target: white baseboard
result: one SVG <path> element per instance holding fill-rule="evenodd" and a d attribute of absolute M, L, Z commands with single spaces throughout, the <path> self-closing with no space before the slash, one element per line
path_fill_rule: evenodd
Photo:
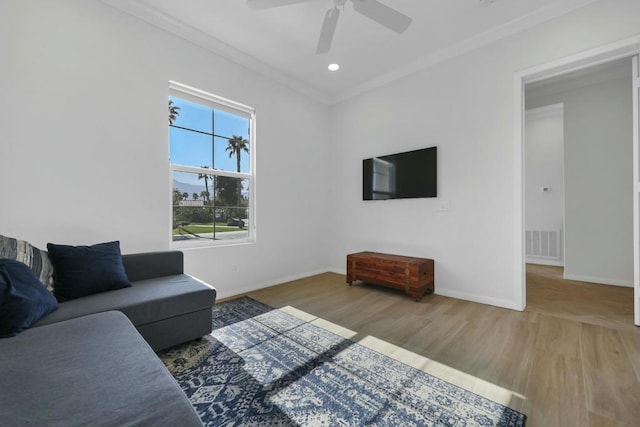
<path fill-rule="evenodd" d="M 435 290 L 435 294 L 448 297 L 484 304 L 510 309 L 518 311 L 523 311 L 525 307 L 521 307 L 514 301 L 494 298 L 486 297 L 448 290 L 439 288 L 436 282 Z M 327 271 L 334 273 L 346 275 L 346 269 L 341 269 L 331 268 Z"/>
<path fill-rule="evenodd" d="M 328 272 L 345 275 L 347 269 L 328 268 L 302 273 L 301 273 L 272 280 L 251 286 L 245 286 L 236 288 L 231 292 L 220 291 L 217 297 L 221 299 L 230 297 L 289 282 Z M 435 294 L 443 296 L 484 304 L 510 309 L 518 311 L 523 311 L 525 307 L 520 307 L 515 301 L 486 297 L 438 288 L 436 283 Z"/>
<path fill-rule="evenodd" d="M 437 283 L 435 289 L 435 294 L 448 297 L 494 306 L 502 308 L 505 308 L 517 311 L 524 311 L 525 307 L 518 305 L 516 301 L 508 300 L 504 299 L 487 297 L 444 289 L 438 289 Z"/>
<path fill-rule="evenodd" d="M 325 273 L 331 271 L 328 269 L 320 269 L 318 270 L 287 276 L 248 286 L 242 286 L 235 288 L 231 291 L 222 291 L 218 292 L 217 298 L 227 298 L 242 294 L 277 285 L 305 278 L 316 275 Z"/>
<path fill-rule="evenodd" d="M 562 275 L 564 279 L 569 280 L 579 281 L 600 284 L 616 286 L 629 287 L 634 287 L 633 281 L 628 281 L 617 279 L 604 278 L 598 277 L 577 275 L 567 274 L 566 273 Z"/>
<path fill-rule="evenodd" d="M 559 266 L 563 267 L 564 266 L 564 262 L 560 260 L 556 261 L 557 260 L 551 260 L 543 259 L 539 258 L 527 257 L 525 261 L 526 263 L 531 264 L 545 265 L 554 266 Z"/>

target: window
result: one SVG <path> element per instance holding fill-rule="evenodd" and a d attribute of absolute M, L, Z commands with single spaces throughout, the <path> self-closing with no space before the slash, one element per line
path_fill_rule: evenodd
<path fill-rule="evenodd" d="M 172 221 L 171 240 L 178 246 L 189 246 L 208 245 L 222 241 L 226 243 L 253 241 L 255 236 L 254 199 L 255 177 L 254 173 L 255 125 L 255 114 L 252 108 L 201 91 L 175 82 L 170 82 L 168 106 L 169 110 L 169 158 L 172 177 Z"/>

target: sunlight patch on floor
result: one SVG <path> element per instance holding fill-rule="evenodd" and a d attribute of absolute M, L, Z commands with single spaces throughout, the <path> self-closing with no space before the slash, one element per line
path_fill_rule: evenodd
<path fill-rule="evenodd" d="M 357 332 L 348 329 L 339 325 L 310 314 L 291 306 L 287 306 L 279 309 L 279 310 L 296 317 L 306 322 L 314 325 L 347 339 L 351 339 L 357 335 Z"/>
<path fill-rule="evenodd" d="M 298 309 L 291 306 L 286 306 L 279 309 L 281 311 L 296 317 L 305 322 L 311 322 L 316 319 L 317 319 L 317 316 L 315 316 Z"/>
<path fill-rule="evenodd" d="M 495 402 L 512 407 L 522 403 L 526 400 L 525 396 L 453 368 L 372 336 L 366 336 L 354 341 L 361 345 L 405 364 L 472 392 Z M 305 312 L 289 305 L 280 309 L 286 313 L 348 339 L 354 339 L 359 333 Z"/>
<path fill-rule="evenodd" d="M 357 341 L 358 344 L 371 349 L 450 383 L 458 386 L 493 401 L 504 405 L 513 407 L 514 402 L 525 400 L 524 396 L 489 382 L 473 376 L 417 354 L 382 340 L 371 336 L 367 336 Z"/>

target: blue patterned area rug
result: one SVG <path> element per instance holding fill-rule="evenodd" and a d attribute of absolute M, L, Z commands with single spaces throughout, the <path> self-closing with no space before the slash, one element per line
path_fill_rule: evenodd
<path fill-rule="evenodd" d="M 524 426 L 526 415 L 475 394 L 281 311 L 246 297 L 217 304 L 213 310 L 213 331 L 211 336 L 163 352 L 160 356 L 189 398 L 205 425 L 212 426 Z"/>

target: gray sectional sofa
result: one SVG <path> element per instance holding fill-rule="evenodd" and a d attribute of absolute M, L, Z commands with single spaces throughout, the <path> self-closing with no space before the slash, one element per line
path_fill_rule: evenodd
<path fill-rule="evenodd" d="M 191 276 L 184 274 L 183 267 L 183 253 L 179 251 L 165 251 L 123 255 L 122 259 L 131 287 L 92 295 L 60 303 L 57 310 L 36 322 L 33 327 L 46 325 L 90 314 L 113 310 L 124 313 L 154 350 L 158 351 L 191 340 L 201 337 L 211 332 L 212 320 L 212 307 L 215 302 L 216 290 L 209 285 Z"/>
<path fill-rule="evenodd" d="M 90 425 L 94 426 L 149 425 L 201 425 L 199 418 L 181 389 L 154 352 L 178 344 L 201 337 L 211 332 L 211 311 L 217 293 L 214 288 L 184 273 L 182 251 L 166 251 L 122 256 L 131 287 L 88 296 L 60 303 L 57 309 L 17 336 L 0 340 L 0 424 L 16 426 L 29 425 Z"/>
<path fill-rule="evenodd" d="M 12 426 L 202 426 L 201 421 L 177 383 L 125 315 L 116 311 L 109 311 L 30 329 L 10 339 L 10 346 L 0 341 L 0 364 L 2 371 L 0 378 L 0 425 Z"/>

